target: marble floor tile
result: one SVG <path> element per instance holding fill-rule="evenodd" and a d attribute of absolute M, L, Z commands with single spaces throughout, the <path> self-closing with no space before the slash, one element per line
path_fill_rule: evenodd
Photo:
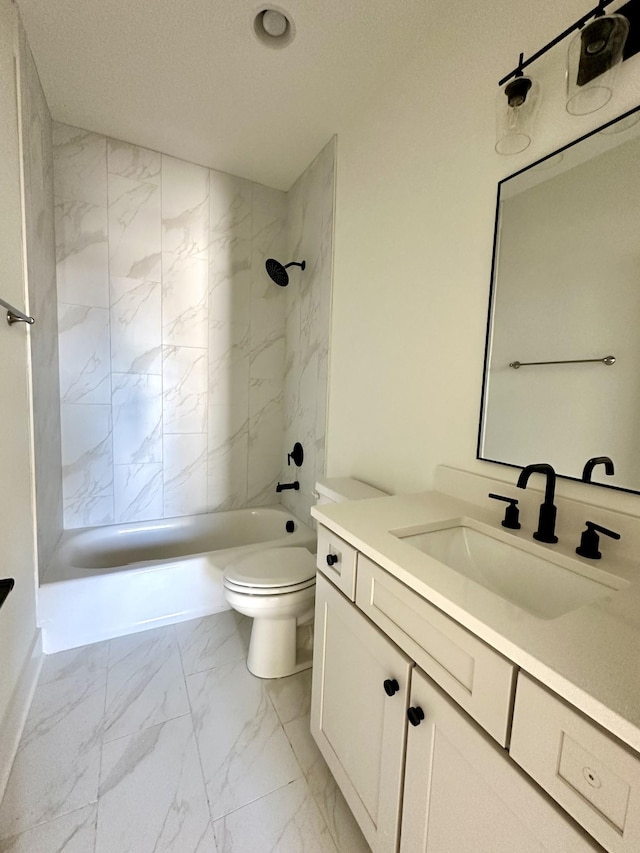
<path fill-rule="evenodd" d="M 356 821 L 311 734 L 308 712 L 290 720 L 283 727 L 306 779 L 313 798 L 320 811 L 339 850 L 351 853 L 370 853 L 370 849 Z"/>
<path fill-rule="evenodd" d="M 95 845 L 97 805 L 92 804 L 43 824 L 16 836 L 0 841 L 0 853 L 94 853 Z"/>
<path fill-rule="evenodd" d="M 286 731 L 286 725 L 303 717 L 307 723 L 310 714 L 312 670 L 310 669 L 287 677 L 266 681 L 266 689 L 278 716 Z"/>
<path fill-rule="evenodd" d="M 300 777 L 301 771 L 269 699 L 263 682 L 248 673 L 244 659 L 237 662 L 187 677 L 187 682 L 197 740 L 201 758 L 212 818 L 216 819 Z"/>
<path fill-rule="evenodd" d="M 319 809 L 337 846 L 338 850 L 344 853 L 371 853 L 371 849 L 365 839 L 355 819 L 333 777 L 323 759 L 321 764 L 317 764 L 307 780 L 315 802 Z"/>
<path fill-rule="evenodd" d="M 255 853 L 337 853 L 337 849 L 312 797 L 304 779 L 299 779 L 244 807 L 214 822 L 214 831 L 219 853 L 244 853 L 248 851 Z M 345 853 L 349 848 L 341 848 L 341 853 Z"/>
<path fill-rule="evenodd" d="M 96 853 L 216 853 L 206 797 L 191 719 L 187 716 L 165 722 L 137 734 L 121 738 L 105 745 L 104 749 L 99 794 Z"/>
<path fill-rule="evenodd" d="M 309 730 L 311 671 L 272 681 L 258 680 L 245 669 L 251 621 L 230 610 L 220 614 L 47 656 L 0 813 L 0 853 L 247 853 L 337 853 L 371 853 Z"/>
<path fill-rule="evenodd" d="M 100 674 L 106 678 L 109 645 L 108 641 L 93 644 L 50 655 L 45 655 L 38 683 L 39 686 L 72 677 L 93 679 Z"/>
<path fill-rule="evenodd" d="M 110 642 L 109 665 L 107 681 L 107 695 L 104 738 L 107 742 L 189 713 L 189 706 L 178 647 L 173 625 L 119 638 Z"/>
<path fill-rule="evenodd" d="M 246 658 L 252 620 L 230 610 L 199 619 L 181 623 L 175 626 L 184 672 L 187 676 Z"/>
<path fill-rule="evenodd" d="M 6 838 L 94 802 L 97 795 L 102 740 L 105 697 L 105 677 L 99 673 L 92 679 L 85 674 L 45 684 L 36 689 L 34 697 L 0 810 L 0 838 Z"/>
<path fill-rule="evenodd" d="M 308 784 L 313 797 L 339 850 L 351 853 L 369 853 L 370 849 L 361 832 L 310 732 L 310 716 L 312 671 L 308 670 L 292 676 L 267 682 L 267 690 Z"/>

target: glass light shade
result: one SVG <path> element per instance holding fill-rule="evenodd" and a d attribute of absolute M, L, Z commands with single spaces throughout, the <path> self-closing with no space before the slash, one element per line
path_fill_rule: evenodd
<path fill-rule="evenodd" d="M 533 128 L 540 100 L 539 93 L 539 84 L 529 76 L 519 76 L 505 84 L 499 91 L 496 106 L 496 152 L 502 155 L 511 155 L 519 153 L 527 148 L 531 142 Z"/>
<path fill-rule="evenodd" d="M 567 61 L 567 111 L 574 115 L 584 115 L 596 111 L 605 105 L 612 97 L 619 67 L 622 61 L 623 51 L 629 29 L 629 22 L 624 16 L 616 14 L 598 16 L 581 30 L 572 40 L 569 46 Z"/>

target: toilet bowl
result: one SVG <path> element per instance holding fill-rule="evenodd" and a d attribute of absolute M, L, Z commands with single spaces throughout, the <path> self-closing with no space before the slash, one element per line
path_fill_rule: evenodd
<path fill-rule="evenodd" d="M 299 648 L 304 644 L 298 643 L 298 629 L 306 623 L 310 624 L 313 617 L 315 590 L 315 556 L 303 547 L 267 549 L 253 554 L 228 567 L 225 571 L 223 579 L 225 598 L 232 608 L 253 619 L 247 665 L 250 672 L 261 678 L 278 678 L 299 672 L 311 666 L 311 643 L 306 643 L 307 648 Z"/>
<path fill-rule="evenodd" d="M 225 568 L 223 580 L 225 598 L 233 609 L 253 619 L 247 665 L 251 673 L 262 678 L 278 678 L 294 674 L 310 667 L 312 663 L 312 631 L 314 607 L 316 562 L 314 555 L 303 547 L 285 547 L 258 551 Z M 348 478 L 321 480 L 316 485 L 316 496 L 320 504 L 379 497 L 387 494 L 359 481 Z"/>

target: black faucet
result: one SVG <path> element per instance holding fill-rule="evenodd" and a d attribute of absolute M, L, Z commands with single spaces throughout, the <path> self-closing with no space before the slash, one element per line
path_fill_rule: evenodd
<path fill-rule="evenodd" d="M 518 488 L 525 489 L 531 473 L 541 473 L 546 475 L 546 481 L 545 498 L 540 507 L 538 529 L 533 535 L 536 540 L 547 543 L 558 543 L 558 537 L 554 534 L 557 508 L 553 504 L 556 480 L 556 474 L 552 466 L 546 463 L 539 463 L 527 466 L 521 471 L 517 483 Z"/>
<path fill-rule="evenodd" d="M 600 464 L 604 464 L 606 474 L 610 476 L 614 475 L 614 464 L 610 457 L 605 456 L 604 456 L 590 458 L 585 464 L 582 475 L 582 480 L 586 483 L 591 483 L 591 478 L 592 472 L 595 466 Z"/>

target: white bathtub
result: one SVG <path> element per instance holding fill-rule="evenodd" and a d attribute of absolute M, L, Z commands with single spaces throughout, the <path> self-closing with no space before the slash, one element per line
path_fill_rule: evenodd
<path fill-rule="evenodd" d="M 52 653 L 158 626 L 174 623 L 229 609 L 223 595 L 222 576 L 226 564 L 246 554 L 270 547 L 302 546 L 315 551 L 316 533 L 281 507 L 265 507 L 162 520 L 67 531 L 63 534 L 51 566 L 39 590 L 38 611 L 45 653 Z M 288 533 L 285 526 L 288 520 L 293 522 L 295 531 Z"/>

